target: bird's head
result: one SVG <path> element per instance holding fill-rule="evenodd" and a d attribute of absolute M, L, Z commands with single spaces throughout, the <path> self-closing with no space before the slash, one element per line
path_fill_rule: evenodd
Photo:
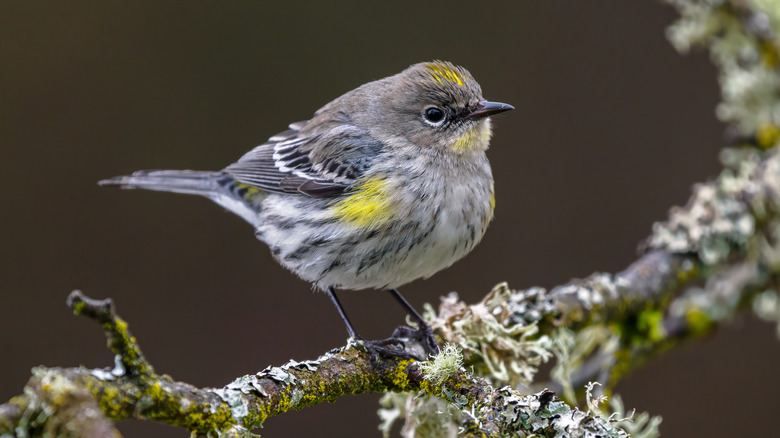
<path fill-rule="evenodd" d="M 438 148 L 460 154 L 473 151 L 483 151 L 488 148 L 491 132 L 490 115 L 514 109 L 511 105 L 488 101 L 482 97 L 481 87 L 466 69 L 444 61 L 432 61 L 413 65 L 402 72 L 383 80 L 384 86 L 373 112 L 382 120 L 374 121 L 395 135 L 402 135 L 418 146 Z"/>

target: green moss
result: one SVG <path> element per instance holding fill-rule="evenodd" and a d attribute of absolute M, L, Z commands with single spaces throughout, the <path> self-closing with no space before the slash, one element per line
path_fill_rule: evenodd
<path fill-rule="evenodd" d="M 200 435 L 210 435 L 216 432 L 219 436 L 219 432 L 226 430 L 236 425 L 236 421 L 227 407 L 219 407 L 213 412 L 206 413 L 199 411 L 197 407 L 193 407 L 186 412 L 182 412 L 182 420 L 181 425 L 193 433 Z"/>
<path fill-rule="evenodd" d="M 126 406 L 130 405 L 131 400 L 120 396 L 119 392 L 116 388 L 110 387 L 106 387 L 103 392 L 102 396 L 98 398 L 100 407 L 103 413 L 110 419 L 123 419 L 127 411 Z"/>
<path fill-rule="evenodd" d="M 301 400 L 302 404 L 307 406 L 316 404 L 316 403 L 319 399 L 319 397 L 315 394 L 309 393 L 305 393 L 301 398 Z"/>
<path fill-rule="evenodd" d="M 249 430 L 262 427 L 265 417 L 262 417 L 254 412 L 250 411 L 247 416 L 243 420 L 244 426 Z"/>
<path fill-rule="evenodd" d="M 83 311 L 86 306 L 86 304 L 82 301 L 75 301 L 73 304 L 72 309 L 74 314 L 76 315 L 80 315 Z"/>
<path fill-rule="evenodd" d="M 627 348 L 618 350 L 614 355 L 615 359 L 615 363 L 612 369 L 607 387 L 612 387 L 626 374 L 632 370 L 632 362 L 633 356 L 631 350 Z"/>
<path fill-rule="evenodd" d="M 433 382 L 428 380 L 423 380 L 420 384 L 420 386 L 421 390 L 429 394 L 438 394 L 440 390 L 440 386 L 439 386 Z"/>
<path fill-rule="evenodd" d="M 201 435 L 206 435 L 226 430 L 235 426 L 237 422 L 228 406 L 219 405 L 204 412 L 204 405 L 192 404 L 186 410 L 177 398 L 166 391 L 162 381 L 156 380 L 148 384 L 138 396 L 139 400 L 135 405 L 142 408 L 141 413 L 151 419 L 163 419 L 170 424 L 179 425 L 186 428 L 192 432 Z M 117 406 L 133 406 L 132 400 L 124 400 L 114 397 Z M 103 405 L 103 399 L 101 399 L 101 408 L 106 412 L 112 405 Z M 143 406 L 154 407 L 154 410 L 144 411 Z M 121 415 L 117 418 L 127 418 L 130 414 L 125 411 L 125 415 Z M 110 404 L 111 397 L 106 397 L 105 401 Z"/>
<path fill-rule="evenodd" d="M 645 310 L 638 315 L 637 324 L 637 329 L 639 333 L 644 335 L 644 341 L 657 342 L 663 340 L 665 337 L 666 332 L 663 326 L 663 313 L 658 310 Z"/>
<path fill-rule="evenodd" d="M 713 323 L 711 319 L 703 312 L 695 308 L 691 308 L 686 314 L 686 319 L 688 323 L 690 329 L 693 333 L 698 334 L 702 334 L 707 332 L 713 327 Z"/>
<path fill-rule="evenodd" d="M 285 412 L 289 410 L 292 406 L 292 400 L 290 394 L 286 391 L 280 393 L 280 397 L 276 407 L 279 412 Z"/>
<path fill-rule="evenodd" d="M 700 271 L 699 267 L 695 264 L 691 263 L 689 267 L 683 266 L 677 273 L 677 281 L 680 285 L 688 282 L 698 276 Z"/>
<path fill-rule="evenodd" d="M 201 413 L 198 413 L 192 416 L 187 415 L 186 420 L 194 427 L 188 427 L 188 429 L 204 434 L 208 434 L 211 432 L 225 430 L 237 424 L 229 409 L 225 407 L 221 407 L 214 412 L 206 416 Z"/>
<path fill-rule="evenodd" d="M 769 41 L 761 41 L 759 44 L 759 51 L 765 66 L 771 69 L 777 67 L 780 62 L 780 54 L 777 47 Z"/>
<path fill-rule="evenodd" d="M 609 322 L 608 325 L 609 329 L 613 332 L 619 337 L 621 337 L 622 336 L 624 331 L 623 326 L 621 323 L 615 322 Z"/>
<path fill-rule="evenodd" d="M 258 408 L 255 416 L 257 421 L 261 423 L 265 421 L 270 415 L 270 409 L 271 409 L 269 404 L 261 404 L 257 405 L 257 409 Z"/>
<path fill-rule="evenodd" d="M 391 380 L 395 390 L 406 391 L 410 383 L 408 377 L 407 368 L 410 364 L 414 362 L 413 360 L 404 360 L 399 362 L 392 375 Z"/>
<path fill-rule="evenodd" d="M 155 403 L 159 403 L 163 401 L 167 395 L 158 381 L 155 381 L 145 389 L 144 393 L 152 399 Z"/>
<path fill-rule="evenodd" d="M 758 146 L 763 149 L 768 149 L 774 146 L 780 138 L 780 131 L 777 127 L 772 124 L 764 123 L 759 126 L 757 130 L 755 135 Z"/>
<path fill-rule="evenodd" d="M 115 351 L 115 353 L 120 353 L 128 359 L 135 360 L 138 358 L 138 351 L 134 348 L 138 341 L 133 336 L 129 335 L 128 325 L 124 320 L 117 318 L 114 322 L 114 327 L 116 334 L 118 334 L 120 338 L 117 342 L 121 344 L 120 351 Z"/>
<path fill-rule="evenodd" d="M 131 416 L 131 408 L 134 404 L 134 400 L 129 397 L 122 395 L 118 388 L 100 384 L 101 380 L 84 379 L 81 384 L 97 401 L 102 412 L 110 419 L 115 420 L 125 419 Z"/>
<path fill-rule="evenodd" d="M 150 376 L 154 374 L 154 370 L 146 361 L 143 357 L 138 347 L 137 339 L 129 333 L 128 324 L 122 319 L 117 317 L 111 322 L 103 324 L 105 330 L 114 334 L 114 337 L 109 346 L 113 352 L 122 356 L 122 361 L 128 370 L 135 374 L 143 376 Z"/>

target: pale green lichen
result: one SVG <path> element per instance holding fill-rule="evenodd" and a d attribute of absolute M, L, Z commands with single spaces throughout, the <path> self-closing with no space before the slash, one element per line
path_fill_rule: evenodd
<path fill-rule="evenodd" d="M 656 438 L 660 436 L 659 426 L 662 420 L 660 416 L 651 416 L 646 413 L 637 413 L 634 409 L 629 415 L 625 410 L 622 400 L 619 396 L 613 396 L 609 404 L 609 410 L 605 410 L 600 406 L 609 398 L 605 395 L 595 396 L 593 394 L 595 386 L 600 386 L 599 382 L 590 382 L 585 386 L 586 397 L 587 413 L 591 415 L 600 423 L 605 426 L 615 426 L 621 430 L 622 436 L 637 438 Z"/>
<path fill-rule="evenodd" d="M 774 323 L 776 326 L 776 333 L 779 338 L 780 336 L 780 297 L 778 297 L 778 291 L 774 290 L 766 290 L 757 296 L 752 303 L 754 313 L 763 320 Z"/>
<path fill-rule="evenodd" d="M 780 246 L 776 237 L 780 235 L 780 222 L 769 214 L 780 209 L 780 153 L 775 149 L 765 152 L 753 149 L 732 148 L 722 151 L 721 158 L 726 168 L 714 182 L 695 186 L 693 196 L 685 208 L 673 209 L 667 222 L 654 224 L 653 234 L 648 241 L 650 247 L 677 253 L 697 253 L 705 266 L 714 266 L 724 262 L 735 253 L 747 253 L 750 257 L 759 259 L 774 270 L 780 269 Z M 755 249 L 756 242 L 762 245 Z"/>
<path fill-rule="evenodd" d="M 620 299 L 622 290 L 626 288 L 625 279 L 606 273 L 595 273 L 584 279 L 554 288 L 550 293 L 558 297 L 565 296 L 573 296 L 585 309 L 590 310 L 603 306 L 608 302 L 613 302 Z"/>
<path fill-rule="evenodd" d="M 659 428 L 662 421 L 661 416 L 652 416 L 645 412 L 638 413 L 634 410 L 629 414 L 627 414 L 620 395 L 613 395 L 609 401 L 609 405 L 612 412 L 609 416 L 616 420 L 614 424 L 622 429 L 632 438 L 656 438 L 660 436 L 660 432 Z"/>
<path fill-rule="evenodd" d="M 488 378 L 495 382 L 514 384 L 531 382 L 540 365 L 552 358 L 549 338 L 545 335 L 540 335 L 536 322 L 517 321 L 516 316 L 522 314 L 517 301 L 511 298 L 517 295 L 503 282 L 496 287 L 479 303 L 470 306 L 459 300 L 457 294 L 453 293 L 443 297 L 439 312 L 435 312 L 430 306 L 426 306 L 425 317 L 433 329 L 442 334 L 446 342 L 456 344 L 463 350 L 467 365 L 473 365 L 476 375 Z"/>
<path fill-rule="evenodd" d="M 682 17 L 668 27 L 666 33 L 667 37 L 675 48 L 682 53 L 686 53 L 694 46 L 705 43 L 708 39 L 718 31 L 720 24 L 716 17 L 711 12 L 712 6 L 712 2 L 693 3 L 688 1 L 672 0 L 667 2 L 672 4 L 679 10 Z"/>
<path fill-rule="evenodd" d="M 232 416 L 237 422 L 241 422 L 244 417 L 248 415 L 249 409 L 248 403 L 246 397 L 245 398 L 240 390 L 225 388 L 213 389 L 213 392 L 219 396 L 230 408 Z"/>
<path fill-rule="evenodd" d="M 263 387 L 259 378 L 258 375 L 246 375 L 236 379 L 225 387 L 229 390 L 237 390 L 245 394 L 256 394 L 262 397 L 267 397 L 268 395 L 266 391 Z"/>
<path fill-rule="evenodd" d="M 554 397 L 552 392 L 546 390 L 533 394 L 524 395 L 508 386 L 488 391 L 480 400 L 472 402 L 456 400 L 447 403 L 442 399 L 425 396 L 417 397 L 402 397 L 398 395 L 387 395 L 381 400 L 384 407 L 382 414 L 383 422 L 380 428 L 387 437 L 390 433 L 393 422 L 401 418 L 407 420 L 401 430 L 401 436 L 408 438 L 449 437 L 468 435 L 499 437 L 536 436 L 553 436 L 563 438 L 624 438 L 629 435 L 617 423 L 624 420 L 623 415 L 578 410 Z M 467 378 L 461 384 L 480 384 L 473 378 Z M 447 395 L 446 390 L 442 397 L 446 399 L 454 394 Z"/>
<path fill-rule="evenodd" d="M 681 18 L 669 28 L 667 34 L 675 47 L 684 52 L 694 45 L 706 45 L 718 70 L 723 100 L 717 107 L 717 116 L 736 130 L 739 139 L 751 139 L 761 149 L 771 149 L 780 139 L 780 77 L 777 73 L 780 42 L 776 30 L 780 25 L 780 6 L 778 0 L 756 0 L 736 3 L 719 0 L 686 1 L 682 0 L 668 0 L 681 12 Z M 734 251 L 747 252 L 759 220 L 778 203 L 778 177 L 776 158 L 753 148 L 730 148 L 723 151 L 720 158 L 726 168 L 714 183 L 698 186 L 687 208 L 673 211 L 667 223 L 655 225 L 649 246 L 676 252 L 696 252 L 705 265 L 716 265 L 727 260 Z M 776 169 L 767 171 L 766 164 Z"/>
<path fill-rule="evenodd" d="M 499 390 L 502 404 L 500 408 L 493 407 L 484 409 L 491 409 L 493 415 L 502 418 L 502 432 L 497 436 L 506 437 L 516 437 L 521 430 L 534 433 L 551 430 L 555 432 L 555 437 L 566 438 L 625 438 L 629 435 L 622 429 L 616 426 L 614 419 L 596 412 L 588 412 L 573 408 L 559 400 L 550 400 L 546 397 L 550 394 L 545 391 L 536 394 L 526 395 L 519 395 L 510 391 L 508 387 Z M 545 432 L 545 436 L 551 436 Z"/>
<path fill-rule="evenodd" d="M 441 383 L 453 375 L 463 367 L 463 356 L 460 348 L 453 344 L 447 343 L 439 352 L 428 361 L 418 363 L 418 367 L 422 372 L 425 379 L 435 383 Z"/>
<path fill-rule="evenodd" d="M 689 288 L 686 292 L 671 303 L 669 309 L 669 315 L 691 321 L 691 314 L 700 313 L 704 315 L 708 324 L 720 322 L 730 319 L 736 314 L 744 297 L 744 291 L 750 288 L 752 284 L 759 284 L 764 281 L 765 275 L 757 264 L 750 262 L 746 262 L 722 269 L 711 275 L 703 286 Z"/>
<path fill-rule="evenodd" d="M 604 418 L 609 418 L 613 415 L 606 416 L 599 406 L 601 404 L 607 400 L 607 396 L 603 395 L 595 397 L 593 395 L 593 390 L 595 386 L 601 386 L 601 384 L 597 382 L 589 382 L 585 388 L 585 393 L 586 405 L 588 409 L 587 412 L 597 417 Z"/>
<path fill-rule="evenodd" d="M 426 306 L 426 317 L 434 329 L 443 335 L 445 340 L 456 343 L 468 357 L 465 364 L 475 375 L 486 378 L 496 386 L 509 385 L 522 387 L 532 382 L 540 364 L 555 356 L 557 360 L 552 374 L 563 386 L 569 400 L 576 401 L 570 375 L 582 365 L 584 361 L 598 350 L 600 354 L 614 354 L 620 347 L 620 335 L 607 326 L 596 324 L 586 326 L 577 332 L 562 330 L 552 332 L 552 336 L 539 334 L 537 323 L 546 315 L 553 314 L 556 304 L 543 288 L 533 288 L 521 291 L 512 290 L 505 284 L 500 284 L 480 303 L 473 305 L 462 303 L 454 293 L 444 298 L 437 316 L 430 306 Z M 388 434 L 394 422 L 400 419 L 405 420 L 401 435 L 410 437 L 453 436 L 457 426 L 464 430 L 480 430 L 481 422 L 505 408 L 506 422 L 521 421 L 511 427 L 530 428 L 534 426 L 514 418 L 523 403 L 513 394 L 509 400 L 510 406 L 497 407 L 489 404 L 481 407 L 470 405 L 444 384 L 440 391 L 442 398 L 407 394 L 384 395 L 380 412 L 382 433 Z M 595 274 L 587 279 L 567 286 L 556 288 L 555 297 L 571 296 L 588 309 L 596 309 L 620 298 L 626 279 L 605 274 Z M 560 428 L 583 426 L 579 422 L 586 421 L 587 413 L 576 411 L 564 422 L 575 421 Z M 435 362 L 421 365 L 421 370 L 436 383 L 444 379 L 436 372 L 430 372 L 436 368 Z M 450 366 L 446 367 L 451 372 L 459 362 L 449 354 L 443 354 L 440 358 L 448 358 Z M 561 403 L 556 408 L 565 413 L 567 406 Z M 525 419 L 533 418 L 531 411 L 520 416 Z M 528 399 L 529 407 L 534 403 L 533 399 Z M 444 353 L 452 351 L 449 345 Z M 451 408 L 461 407 L 459 412 Z"/>
<path fill-rule="evenodd" d="M 648 240 L 648 245 L 654 249 L 662 249 L 674 253 L 697 253 L 704 264 L 713 265 L 725 261 L 731 253 L 732 248 L 744 250 L 754 231 L 754 219 L 743 203 L 737 201 L 729 191 L 719 189 L 712 185 L 699 185 L 694 188 L 694 194 L 685 209 L 673 209 L 667 222 L 654 224 L 653 233 Z"/>
<path fill-rule="evenodd" d="M 681 18 L 668 28 L 667 35 L 674 46 L 681 52 L 687 52 L 692 46 L 705 45 L 709 47 L 711 58 L 718 68 L 723 100 L 718 106 L 716 113 L 721 120 L 733 124 L 742 135 L 755 135 L 764 126 L 780 126 L 780 101 L 776 97 L 780 89 L 780 78 L 774 70 L 778 61 L 778 42 L 773 30 L 778 28 L 777 2 L 773 0 L 754 0 L 748 4 L 761 10 L 746 11 L 741 15 L 728 8 L 724 0 L 705 0 L 694 2 L 679 0 L 667 0 L 681 12 Z"/>
<path fill-rule="evenodd" d="M 572 376 L 576 370 L 580 369 L 584 362 L 598 350 L 602 354 L 607 357 L 614 356 L 620 347 L 619 334 L 608 327 L 600 325 L 593 325 L 582 329 L 576 332 L 566 329 L 558 329 L 552 336 L 552 350 L 556 358 L 556 363 L 550 373 L 550 377 L 562 386 L 564 398 L 568 401 L 576 403 L 576 393 L 572 380 Z"/>
<path fill-rule="evenodd" d="M 381 408 L 378 412 L 381 421 L 379 428 L 385 438 L 391 436 L 392 426 L 399 420 L 404 420 L 399 436 L 406 438 L 423 438 L 456 437 L 462 420 L 462 416 L 459 410 L 446 401 L 438 397 L 426 395 L 415 396 L 402 393 L 386 393 L 380 400 Z"/>
<path fill-rule="evenodd" d="M 90 391 L 67 377 L 61 374 L 55 369 L 37 367 L 32 370 L 33 377 L 24 389 L 24 395 L 20 397 L 18 406 L 22 409 L 22 414 L 12 430 L 12 434 L 4 434 L 0 436 L 25 438 L 38 436 L 49 437 L 55 436 L 64 438 L 81 436 L 85 425 L 94 425 L 104 419 L 107 414 L 98 403 L 96 399 Z M 108 429 L 102 429 L 105 433 Z"/>

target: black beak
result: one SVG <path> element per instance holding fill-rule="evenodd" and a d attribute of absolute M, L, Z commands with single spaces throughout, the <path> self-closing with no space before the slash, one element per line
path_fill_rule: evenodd
<path fill-rule="evenodd" d="M 496 102 L 483 101 L 479 101 L 476 109 L 467 115 L 466 119 L 472 120 L 476 120 L 510 110 L 516 109 L 514 107 L 508 104 Z"/>

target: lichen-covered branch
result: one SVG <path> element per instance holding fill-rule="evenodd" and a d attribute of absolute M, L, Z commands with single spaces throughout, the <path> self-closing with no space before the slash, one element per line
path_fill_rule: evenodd
<path fill-rule="evenodd" d="M 673 210 L 667 222 L 656 226 L 646 245 L 648 251 L 624 271 L 616 274 L 599 274 L 548 290 L 540 288 L 514 291 L 503 285 L 496 288 L 480 303 L 468 306 L 453 294 L 443 299 L 439 313 L 428 312 L 431 324 L 445 340 L 460 345 L 466 353 L 466 363 L 492 378 L 514 384 L 531 382 L 538 363 L 547 360 L 545 353 L 556 349 L 540 343 L 547 335 L 549 343 L 568 342 L 567 351 L 577 346 L 580 360 L 601 349 L 598 360 L 589 363 L 565 361 L 576 375 L 574 386 L 581 387 L 589 380 L 598 379 L 610 388 L 620 376 L 655 353 L 686 339 L 706 334 L 715 325 L 732 317 L 740 310 L 749 306 L 756 295 L 774 294 L 779 250 L 774 236 L 780 228 L 780 151 L 772 149 L 764 152 L 752 150 L 743 154 L 739 173 L 727 170 L 715 181 L 697 186 L 687 206 Z M 525 331 L 528 343 L 519 345 L 518 331 Z M 589 338 L 593 348 L 581 348 Z M 522 370 L 509 375 L 507 368 Z M 539 348 L 529 348 L 535 342 Z"/>
<path fill-rule="evenodd" d="M 486 381 L 467 373 L 458 362 L 436 380 L 426 379 L 416 361 L 378 357 L 364 349 L 359 342 L 329 352 L 315 360 L 300 362 L 293 361 L 239 378 L 222 388 L 197 388 L 163 375 L 157 375 L 145 360 L 126 323 L 114 313 L 112 302 L 92 300 L 75 291 L 67 300 L 74 312 L 97 320 L 103 327 L 112 350 L 117 355 L 115 368 L 109 370 L 77 368 L 36 368 L 24 394 L 0 407 L 0 434 L 37 435 L 36 430 L 56 431 L 58 435 L 83 437 L 119 435 L 109 421 L 128 418 L 151 419 L 186 428 L 199 435 L 246 436 L 271 416 L 336 399 L 344 395 L 371 392 L 414 391 L 443 398 L 468 414 L 469 421 L 462 424 L 463 430 L 472 434 L 495 436 L 521 433 L 554 436 L 563 427 L 579 430 L 586 436 L 626 436 L 623 432 L 599 415 L 573 409 L 548 390 L 526 396 L 509 387 L 495 388 Z M 563 414 L 567 419 L 564 424 L 559 420 Z"/>

